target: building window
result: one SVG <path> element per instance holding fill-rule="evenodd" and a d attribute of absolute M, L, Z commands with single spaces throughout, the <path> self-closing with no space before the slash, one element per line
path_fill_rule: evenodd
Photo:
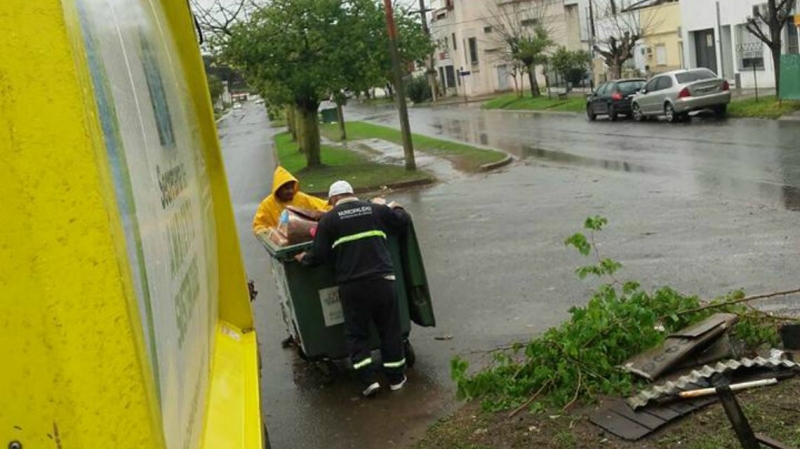
<path fill-rule="evenodd" d="M 452 33 L 453 51 L 457 50 L 457 42 L 455 33 Z"/>
<path fill-rule="evenodd" d="M 788 54 L 796 54 L 800 53 L 800 43 L 798 37 L 798 27 L 795 27 L 791 22 L 787 25 L 788 43 Z"/>
<path fill-rule="evenodd" d="M 473 37 L 468 39 L 469 50 L 470 60 L 472 65 L 478 65 L 479 62 L 478 57 L 477 39 Z"/>
<path fill-rule="evenodd" d="M 663 66 L 667 65 L 667 55 L 666 46 L 664 45 L 657 45 L 656 48 L 656 62 L 658 66 Z"/>
<path fill-rule="evenodd" d="M 484 33 L 489 34 L 493 32 L 493 28 L 491 26 L 487 26 L 485 27 L 484 28 Z"/>
<path fill-rule="evenodd" d="M 760 40 L 746 29 L 745 25 L 740 25 L 737 27 L 738 35 L 737 56 L 739 63 L 739 70 L 764 70 L 764 45 Z"/>
<path fill-rule="evenodd" d="M 535 26 L 538 22 L 538 20 L 534 18 L 530 18 L 532 19 L 524 19 L 520 21 L 520 25 L 524 27 Z"/>
<path fill-rule="evenodd" d="M 439 13 L 436 17 L 436 20 L 442 20 L 446 19 L 446 12 L 441 12 L 443 13 Z"/>

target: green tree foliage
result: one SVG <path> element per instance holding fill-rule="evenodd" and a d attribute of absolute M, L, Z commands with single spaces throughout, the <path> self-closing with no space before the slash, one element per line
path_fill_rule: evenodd
<path fill-rule="evenodd" d="M 210 96 L 213 105 L 222 94 L 224 90 L 224 87 L 222 82 L 217 76 L 213 75 L 209 75 L 207 78 Z"/>
<path fill-rule="evenodd" d="M 432 96 L 431 88 L 425 75 L 419 75 L 421 76 L 412 77 L 408 82 L 406 86 L 407 94 L 410 100 L 416 104 L 431 100 Z"/>
<path fill-rule="evenodd" d="M 274 0 L 268 4 L 251 12 L 247 20 L 233 26 L 225 44 L 224 57 L 244 72 L 249 84 L 271 103 L 294 106 L 299 144 L 307 159 L 308 166 L 316 166 L 321 164 L 317 110 L 322 100 L 333 95 L 339 104 L 343 103 L 342 91 L 364 91 L 389 79 L 391 64 L 386 27 L 383 17 L 383 11 L 374 0 Z M 408 62 L 422 60 L 432 49 L 430 41 L 422 32 L 419 23 L 400 13 L 397 21 L 401 57 Z"/>
<path fill-rule="evenodd" d="M 553 41 L 549 38 L 549 33 L 543 26 L 536 26 L 532 34 L 522 36 L 517 40 L 510 43 L 512 50 L 512 55 L 524 65 L 528 74 L 531 87 L 532 96 L 535 97 L 541 95 L 535 71 L 535 67 L 542 64 L 547 61 L 546 51 L 553 45 Z"/>
<path fill-rule="evenodd" d="M 567 80 L 573 86 L 578 85 L 587 75 L 591 58 L 588 52 L 584 50 L 571 51 L 563 47 L 559 47 L 550 59 L 553 68 Z"/>

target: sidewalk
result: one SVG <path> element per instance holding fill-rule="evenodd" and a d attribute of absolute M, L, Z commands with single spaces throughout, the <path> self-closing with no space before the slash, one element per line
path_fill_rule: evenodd
<path fill-rule="evenodd" d="M 434 103 L 434 102 L 421 103 L 420 105 L 413 105 L 418 107 L 443 106 L 484 102 L 504 94 L 493 94 L 470 97 L 458 96 L 450 96 L 440 99 Z"/>
<path fill-rule="evenodd" d="M 800 122 L 800 110 L 784 115 L 782 117 L 777 120 L 781 121 L 787 121 Z"/>
<path fill-rule="evenodd" d="M 731 88 L 731 99 L 733 100 L 745 98 L 750 98 L 755 97 L 756 91 L 757 90 L 749 88 L 747 89 L 741 89 Z M 776 95 L 774 88 L 768 88 L 758 88 L 758 94 L 759 98 Z"/>

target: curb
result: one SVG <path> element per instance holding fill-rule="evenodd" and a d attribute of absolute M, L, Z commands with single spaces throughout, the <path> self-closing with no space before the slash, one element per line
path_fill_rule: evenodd
<path fill-rule="evenodd" d="M 538 113 L 542 113 L 556 115 L 570 115 L 568 116 L 577 115 L 582 115 L 582 112 L 562 111 L 553 111 L 545 109 L 537 110 L 532 110 L 498 109 L 483 109 L 489 111 L 497 111 L 513 113 L 532 113 L 530 114 Z"/>
<path fill-rule="evenodd" d="M 216 124 L 218 124 L 230 114 L 231 114 L 232 110 L 232 109 L 226 112 L 221 116 L 217 119 L 215 121 Z"/>
<path fill-rule="evenodd" d="M 494 170 L 500 168 L 504 167 L 510 164 L 514 161 L 514 157 L 508 154 L 505 158 L 499 161 L 485 164 L 481 165 L 478 169 L 478 172 L 486 172 Z"/>
<path fill-rule="evenodd" d="M 358 194 L 381 191 L 384 190 L 397 190 L 429 185 L 433 184 L 437 182 L 436 178 L 431 177 L 431 178 L 400 182 L 392 184 L 379 186 L 373 186 L 354 188 L 354 193 Z M 321 192 L 304 192 L 304 193 L 326 199 L 328 193 L 326 190 Z"/>

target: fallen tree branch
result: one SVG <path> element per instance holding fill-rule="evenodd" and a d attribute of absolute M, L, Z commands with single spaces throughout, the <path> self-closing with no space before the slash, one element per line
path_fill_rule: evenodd
<path fill-rule="evenodd" d="M 508 418 L 512 418 L 521 411 L 531 404 L 548 386 L 552 384 L 552 380 L 547 382 L 523 404 L 508 414 Z"/>
<path fill-rule="evenodd" d="M 473 350 L 468 352 L 468 354 L 488 354 L 496 352 L 501 352 L 513 350 L 520 346 L 518 343 L 509 345 L 499 346 L 491 349 L 477 350 Z"/>
<path fill-rule="evenodd" d="M 717 308 L 760 299 L 764 299 L 779 296 L 783 296 L 800 293 L 800 288 L 791 290 L 748 296 L 735 300 L 712 304 L 708 304 L 700 307 L 679 311 L 675 314 L 679 315 L 698 312 L 709 309 Z"/>
<path fill-rule="evenodd" d="M 567 410 L 576 402 L 579 396 L 580 391 L 582 387 L 582 373 L 579 369 L 578 374 L 578 385 L 576 389 L 575 394 L 573 398 L 569 403 L 564 406 L 562 410 L 566 411 Z"/>

